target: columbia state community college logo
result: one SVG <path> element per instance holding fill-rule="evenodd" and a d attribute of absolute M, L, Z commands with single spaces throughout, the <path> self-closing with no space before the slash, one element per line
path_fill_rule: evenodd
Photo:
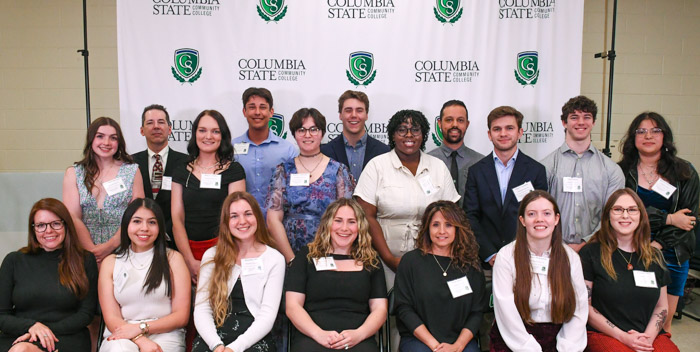
<path fill-rule="evenodd" d="M 346 72 L 347 79 L 356 86 L 364 85 L 365 87 L 375 79 L 377 72 L 374 68 L 374 61 L 373 54 L 368 52 L 358 51 L 359 52 L 354 52 L 349 55 L 349 68 Z"/>
<path fill-rule="evenodd" d="M 436 0 L 436 5 L 434 8 L 434 14 L 437 20 L 443 23 L 454 23 L 460 19 L 463 13 L 463 9 L 461 6 L 461 0 Z"/>
<path fill-rule="evenodd" d="M 284 131 L 284 116 L 280 114 L 273 114 L 273 115 L 270 119 L 268 124 L 270 129 L 275 135 L 284 139 L 286 139 L 288 133 Z"/>
<path fill-rule="evenodd" d="M 435 117 L 434 124 L 434 132 L 432 133 L 432 137 L 434 144 L 438 147 L 440 147 L 444 138 L 441 129 L 439 125 L 440 116 L 439 115 Z"/>
<path fill-rule="evenodd" d="M 284 0 L 260 0 L 257 9 L 258 14 L 261 18 L 267 22 L 276 22 L 280 20 L 285 16 L 287 11 L 287 7 L 284 3 Z"/>
<path fill-rule="evenodd" d="M 539 77 L 538 60 L 538 51 L 525 51 L 517 54 L 517 65 L 514 71 L 516 80 L 523 86 L 532 85 L 536 84 Z"/>
<path fill-rule="evenodd" d="M 197 50 L 188 48 L 176 49 L 174 55 L 174 62 L 175 66 L 171 67 L 171 71 L 175 79 L 182 83 L 192 83 L 199 79 L 202 73 L 202 69 L 199 65 L 199 53 Z"/>

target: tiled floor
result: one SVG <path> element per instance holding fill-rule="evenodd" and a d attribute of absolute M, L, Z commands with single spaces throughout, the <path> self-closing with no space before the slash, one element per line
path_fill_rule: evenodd
<path fill-rule="evenodd" d="M 700 322 L 697 321 L 688 316 L 683 316 L 681 320 L 674 319 L 672 326 L 672 340 L 679 347 L 680 351 L 696 351 L 700 350 Z M 695 316 L 700 318 L 700 288 L 696 288 L 690 296 L 694 301 L 688 306 L 686 306 L 685 311 Z"/>

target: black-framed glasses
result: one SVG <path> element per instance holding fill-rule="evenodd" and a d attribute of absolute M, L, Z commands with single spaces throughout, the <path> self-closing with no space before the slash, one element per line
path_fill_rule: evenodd
<path fill-rule="evenodd" d="M 635 134 L 638 135 L 645 135 L 650 132 L 653 136 L 659 135 L 663 133 L 663 130 L 660 128 L 657 127 L 649 129 L 643 128 L 639 128 L 635 130 Z"/>
<path fill-rule="evenodd" d="M 37 232 L 42 233 L 46 231 L 49 225 L 53 230 L 59 230 L 63 228 L 64 226 L 64 221 L 62 220 L 57 220 L 49 223 L 36 223 L 32 224 L 32 226 L 35 230 Z"/>
<path fill-rule="evenodd" d="M 414 126 L 410 128 L 410 129 L 404 126 L 401 126 L 396 129 L 396 133 L 401 137 L 405 137 L 408 133 L 410 131 L 413 136 L 416 136 L 421 135 L 421 128 L 418 126 Z"/>
<path fill-rule="evenodd" d="M 633 207 L 625 208 L 618 206 L 614 206 L 611 210 L 613 214 L 618 215 L 622 215 L 625 211 L 630 215 L 636 215 L 640 213 L 640 211 L 638 207 Z"/>
<path fill-rule="evenodd" d="M 320 130 L 318 127 L 314 126 L 313 127 L 307 128 L 301 127 L 296 130 L 296 132 L 302 134 L 300 135 L 305 135 L 307 131 L 308 131 L 311 136 L 316 136 L 319 134 Z"/>

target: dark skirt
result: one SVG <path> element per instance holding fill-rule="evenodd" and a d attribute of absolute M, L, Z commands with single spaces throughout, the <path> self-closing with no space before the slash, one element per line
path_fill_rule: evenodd
<path fill-rule="evenodd" d="M 556 345 L 557 345 L 557 341 L 556 337 L 562 326 L 562 324 L 545 323 L 538 323 L 530 325 L 525 324 L 526 331 L 533 336 L 542 348 L 542 352 L 557 352 Z M 490 337 L 490 352 L 510 352 L 511 350 L 506 344 L 501 335 L 496 322 L 494 324 L 489 335 Z"/>

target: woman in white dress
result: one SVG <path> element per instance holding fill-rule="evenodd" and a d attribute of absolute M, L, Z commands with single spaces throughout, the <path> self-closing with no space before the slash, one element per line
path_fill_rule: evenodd
<path fill-rule="evenodd" d="M 98 293 L 106 328 L 100 352 L 135 352 L 139 351 L 176 352 L 185 352 L 184 331 L 183 327 L 187 324 L 190 308 L 190 281 L 189 272 L 181 254 L 166 248 L 164 217 L 159 206 L 152 199 L 136 199 L 127 208 L 121 221 L 121 243 L 116 253 L 109 256 L 102 262 L 98 285 Z"/>

